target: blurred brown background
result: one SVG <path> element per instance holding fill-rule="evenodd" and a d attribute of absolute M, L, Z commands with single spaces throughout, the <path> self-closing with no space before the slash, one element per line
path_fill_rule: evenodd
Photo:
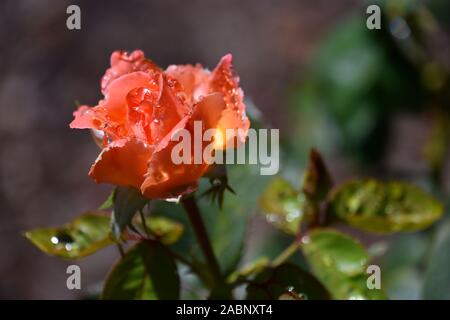
<path fill-rule="evenodd" d="M 231 52 L 245 92 L 266 115 L 267 120 L 277 128 L 289 119 L 283 111 L 283 98 L 287 86 L 308 58 L 321 34 L 349 10 L 355 10 L 355 1 L 300 1 L 296 0 L 274 1 L 263 0 L 253 1 L 116 1 L 30 1 L 3 1 L 0 6 L 0 243 L 0 298 L 49 299 L 77 298 L 81 292 L 67 290 L 65 269 L 70 263 L 44 255 L 22 237 L 21 232 L 31 228 L 65 223 L 81 212 L 97 207 L 108 194 L 109 186 L 97 186 L 86 174 L 98 151 L 87 132 L 70 130 L 68 125 L 71 120 L 76 101 L 94 106 L 100 98 L 99 81 L 108 65 L 111 52 L 118 49 L 131 50 L 139 48 L 160 65 L 200 62 L 212 69 L 223 54 Z M 81 261 L 83 293 L 96 283 L 100 283 L 117 254 L 113 247 Z M 82 30 L 69 31 L 66 27 L 66 7 L 71 4 L 78 4 L 81 9 Z"/>

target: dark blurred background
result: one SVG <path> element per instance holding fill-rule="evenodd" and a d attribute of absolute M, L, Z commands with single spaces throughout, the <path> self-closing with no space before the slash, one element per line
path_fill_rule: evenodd
<path fill-rule="evenodd" d="M 109 63 L 110 54 L 115 50 L 141 49 L 161 66 L 200 62 L 211 70 L 225 53 L 232 53 L 248 102 L 260 109 L 265 126 L 280 128 L 284 148 L 283 171 L 289 173 L 294 162 L 304 163 L 308 148 L 315 145 L 322 151 L 333 175 L 340 181 L 355 176 L 374 175 L 384 178 L 408 178 L 444 196 L 447 189 L 447 120 L 448 98 L 449 43 L 449 5 L 444 1 L 382 1 L 383 21 L 382 30 L 366 30 L 367 2 L 351 0 L 215 1 L 40 1 L 3 1 L 0 8 L 0 298 L 49 299 L 78 298 L 99 287 L 112 262 L 119 255 L 113 247 L 78 262 L 82 269 L 82 293 L 66 289 L 66 266 L 71 263 L 42 254 L 21 235 L 24 230 L 50 225 L 61 225 L 82 212 L 99 206 L 109 193 L 109 186 L 95 184 L 86 174 L 99 151 L 86 131 L 70 130 L 68 126 L 77 103 L 95 105 L 100 98 L 99 81 Z M 72 3 L 81 7 L 81 30 L 68 30 L 66 9 Z M 268 229 L 256 217 L 250 230 Z M 408 287 L 394 298 L 412 291 Z M 420 298 L 414 294 L 405 298 Z"/>

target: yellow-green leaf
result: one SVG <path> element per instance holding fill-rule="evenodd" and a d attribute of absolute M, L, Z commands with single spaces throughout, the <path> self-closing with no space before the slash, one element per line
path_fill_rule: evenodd
<path fill-rule="evenodd" d="M 310 214 L 308 211 L 308 200 L 304 194 L 300 193 L 287 181 L 281 178 L 275 178 L 268 186 L 260 199 L 260 205 L 263 214 L 265 214 L 267 221 L 272 224 L 277 228 L 288 234 L 294 235 L 298 233 L 302 221 L 304 217 Z"/>
<path fill-rule="evenodd" d="M 100 205 L 99 210 L 107 210 L 112 208 L 114 204 L 115 190 L 113 190 L 109 195 L 107 199 Z"/>
<path fill-rule="evenodd" d="M 171 244 L 176 242 L 181 236 L 183 234 L 184 228 L 183 224 L 167 217 L 151 215 L 152 216 L 145 217 L 145 222 L 146 226 L 153 235 L 164 244 Z M 144 228 L 140 216 L 137 220 L 137 224 Z"/>
<path fill-rule="evenodd" d="M 371 290 L 367 288 L 367 278 L 366 269 L 368 261 L 368 255 L 360 243 L 349 236 L 337 231 L 323 229 L 312 231 L 308 236 L 304 243 L 303 247 L 305 255 L 314 273 L 325 286 L 335 299 L 384 299 L 383 291 L 376 289 Z"/>
<path fill-rule="evenodd" d="M 329 205 L 330 213 L 354 227 L 367 231 L 378 233 L 388 233 L 404 231 L 416 231 L 426 228 L 440 218 L 444 207 L 435 199 L 417 186 L 408 183 L 398 182 L 382 182 L 372 179 L 368 180 L 357 180 L 346 183 L 334 190 L 331 195 L 329 201 Z"/>
<path fill-rule="evenodd" d="M 110 217 L 101 212 L 87 212 L 66 225 L 56 228 L 44 228 L 36 229 L 26 232 L 25 235 L 32 243 L 45 253 L 68 259 L 76 259 L 84 257 L 93 253 L 113 243 L 111 236 L 110 221 Z"/>

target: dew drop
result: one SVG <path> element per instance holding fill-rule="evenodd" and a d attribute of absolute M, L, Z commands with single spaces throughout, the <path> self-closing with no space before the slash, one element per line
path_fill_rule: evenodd
<path fill-rule="evenodd" d="M 267 214 L 266 216 L 266 220 L 271 223 L 277 222 L 279 219 L 277 215 L 275 214 Z"/>
<path fill-rule="evenodd" d="M 309 236 L 305 236 L 303 237 L 302 237 L 301 241 L 303 244 L 307 244 L 311 241 L 310 240 Z"/>
<path fill-rule="evenodd" d="M 153 176 L 154 181 L 159 182 L 167 181 L 167 180 L 169 177 L 167 173 L 162 171 L 154 171 L 152 176 Z"/>
<path fill-rule="evenodd" d="M 167 82 L 168 86 L 172 88 L 175 86 L 175 80 L 171 79 L 170 78 Z"/>
<path fill-rule="evenodd" d="M 286 220 L 289 222 L 291 222 L 300 217 L 300 211 L 298 210 L 294 210 L 290 212 L 289 212 L 287 216 L 286 215 Z"/>
<path fill-rule="evenodd" d="M 180 200 L 182 196 L 180 195 L 181 196 L 174 197 L 170 197 L 165 199 L 165 201 L 169 202 L 178 203 L 179 203 Z"/>
<path fill-rule="evenodd" d="M 73 238 L 68 234 L 64 232 L 62 232 L 54 236 L 52 236 L 51 241 L 54 244 L 63 244 L 70 243 L 74 242 Z"/>

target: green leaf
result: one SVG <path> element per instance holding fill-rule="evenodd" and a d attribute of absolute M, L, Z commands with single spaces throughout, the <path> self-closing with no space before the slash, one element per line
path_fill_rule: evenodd
<path fill-rule="evenodd" d="M 310 215 L 308 203 L 308 200 L 304 194 L 297 192 L 289 182 L 279 177 L 273 180 L 267 187 L 260 199 L 260 205 L 263 214 L 265 214 L 268 222 L 272 224 L 277 228 L 288 234 L 294 235 L 298 233 L 301 223 L 305 216 Z"/>
<path fill-rule="evenodd" d="M 314 273 L 330 292 L 335 299 L 382 299 L 384 294 L 379 290 L 369 290 L 367 287 L 367 279 L 366 268 L 368 260 L 368 255 L 362 246 L 354 239 L 337 231 L 331 230 L 315 230 L 310 233 L 303 246 L 306 257 Z"/>
<path fill-rule="evenodd" d="M 368 255 L 362 246 L 349 236 L 334 230 L 315 230 L 310 233 L 306 239 L 304 246 L 304 250 L 310 262 L 314 265 L 330 265 L 337 271 L 345 274 L 351 276 L 364 272 L 364 268 L 368 260 Z"/>
<path fill-rule="evenodd" d="M 251 300 L 270 299 L 277 299 L 285 294 L 295 294 L 304 299 L 319 300 L 329 299 L 329 295 L 327 291 L 319 281 L 310 274 L 293 264 L 286 263 L 274 268 L 270 267 L 259 273 L 256 277 L 247 287 L 247 299 Z"/>
<path fill-rule="evenodd" d="M 107 210 L 113 207 L 114 203 L 115 190 L 113 190 L 108 197 L 104 202 L 99 208 L 99 210 Z"/>
<path fill-rule="evenodd" d="M 110 218 L 101 212 L 87 212 L 74 220 L 68 224 L 58 228 L 44 228 L 36 229 L 26 232 L 25 235 L 32 243 L 45 253 L 67 259 L 78 259 L 86 256 L 113 243 L 110 233 Z"/>
<path fill-rule="evenodd" d="M 443 210 L 443 206 L 431 196 L 418 187 L 411 184 L 400 182 L 382 182 L 372 179 L 368 180 L 359 180 L 351 181 L 342 185 L 332 192 L 329 202 L 330 213 L 354 227 L 367 231 L 378 233 L 388 233 L 404 231 L 416 231 L 426 228 L 440 218 Z"/>
<path fill-rule="evenodd" d="M 319 152 L 315 149 L 311 149 L 309 157 L 308 166 L 303 178 L 302 189 L 305 194 L 313 201 L 318 204 L 325 199 L 332 186 L 332 181 L 331 177 Z"/>
<path fill-rule="evenodd" d="M 165 244 L 171 244 L 176 242 L 181 236 L 184 230 L 184 225 L 172 219 L 165 217 L 152 215 L 145 218 L 145 223 L 150 232 L 160 241 Z M 142 226 L 142 221 L 140 217 L 137 220 L 137 225 Z"/>
<path fill-rule="evenodd" d="M 423 298 L 428 299 L 450 299 L 450 274 L 449 270 L 450 262 L 450 221 L 447 221 L 443 224 L 441 224 L 436 234 L 434 243 L 431 250 L 430 261 L 426 271 L 425 280 L 423 291 Z"/>
<path fill-rule="evenodd" d="M 145 241 L 139 243 L 128 250 L 125 255 L 113 268 L 106 280 L 103 291 L 102 299 L 134 299 L 138 300 L 145 299 L 178 299 L 180 291 L 180 281 L 175 262 L 167 248 L 158 242 L 152 241 Z"/>
<path fill-rule="evenodd" d="M 128 187 L 117 187 L 114 193 L 114 208 L 112 216 L 112 226 L 113 234 L 116 239 L 119 239 L 124 230 L 128 226 L 136 212 L 142 209 L 150 200 L 141 195 L 140 191 L 134 188 Z"/>

